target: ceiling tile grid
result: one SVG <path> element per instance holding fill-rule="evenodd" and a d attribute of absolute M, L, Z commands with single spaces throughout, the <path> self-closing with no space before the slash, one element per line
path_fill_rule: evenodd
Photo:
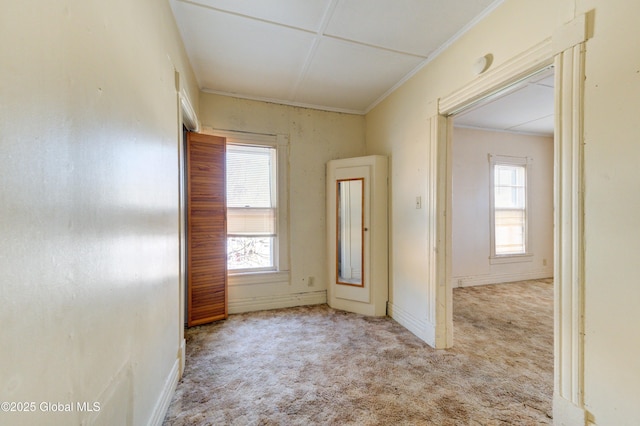
<path fill-rule="evenodd" d="M 492 1 L 436 1 L 414 0 L 340 0 L 327 27 L 326 34 L 355 42 L 415 55 L 425 58 L 443 44 L 465 25 L 485 9 Z"/>
<path fill-rule="evenodd" d="M 391 87 L 405 75 L 407 69 L 411 69 L 419 65 L 422 59 L 417 57 L 384 50 L 376 49 L 366 46 L 326 38 L 321 40 L 309 68 L 296 94 L 295 101 L 307 104 L 341 105 L 344 109 L 361 110 L 363 105 L 369 105 L 377 99 L 381 87 Z"/>
<path fill-rule="evenodd" d="M 251 94 L 256 97 L 279 98 L 286 98 L 290 92 L 291 81 L 295 80 L 303 68 L 305 56 L 313 43 L 314 37 L 312 33 L 292 29 L 287 27 L 271 25 L 259 20 L 248 20 L 240 16 L 227 14 L 214 10 L 187 5 L 181 12 L 178 19 L 182 24 L 182 33 L 192 65 L 200 86 L 204 90 L 210 89 L 233 94 Z"/>
<path fill-rule="evenodd" d="M 196 76 L 203 91 L 346 112 L 363 113 L 401 81 L 427 62 L 431 55 L 480 15 L 498 4 L 503 0 L 202 0 L 169 0 Z"/>

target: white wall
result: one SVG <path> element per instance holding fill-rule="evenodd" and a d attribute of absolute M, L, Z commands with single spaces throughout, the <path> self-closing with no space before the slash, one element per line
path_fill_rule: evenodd
<path fill-rule="evenodd" d="M 0 21 L 0 319 L 0 401 L 36 402 L 36 413 L 0 413 L 0 423 L 22 425 L 67 424 L 143 425 L 162 418 L 162 398 L 169 396 L 177 376 L 179 342 L 178 233 L 178 117 L 174 67 L 180 72 L 194 103 L 199 95 L 167 2 L 115 0 L 105 2 L 60 0 L 40 1 L 28 0 L 3 3 Z M 62 413 L 43 412 L 40 403 L 73 404 L 74 412 Z M 101 412 L 88 413 L 75 411 L 76 402 L 101 403 Z"/>
<path fill-rule="evenodd" d="M 453 132 L 452 153 L 452 224 L 452 283 L 453 287 L 508 282 L 529 279 L 553 277 L 553 138 L 502 132 L 487 131 L 456 127 Z M 529 231 L 528 245 L 531 256 L 514 263 L 490 263 L 490 191 L 488 154 L 531 158 L 532 163 L 528 168 L 527 186 L 530 203 L 528 213 Z"/>
<path fill-rule="evenodd" d="M 640 425 L 638 406 L 640 391 L 640 312 L 638 308 L 640 299 L 640 263 L 637 258 L 640 253 L 640 169 L 637 164 L 640 155 L 638 110 L 640 112 L 640 27 L 635 23 L 640 13 L 640 3 L 621 0 L 579 1 L 579 12 L 595 6 L 594 36 L 587 44 L 585 95 L 585 229 L 586 251 L 585 257 L 586 295 L 585 324 L 585 403 L 598 425 Z"/>
<path fill-rule="evenodd" d="M 361 156 L 365 153 L 364 131 L 365 125 L 363 116 L 330 112 L 202 93 L 200 97 L 200 118 L 203 126 L 217 129 L 269 134 L 280 134 L 289 136 L 289 224 L 290 276 L 276 276 L 271 279 L 261 279 L 240 286 L 232 276 L 229 280 L 229 309 L 231 313 L 326 302 L 327 277 L 326 218 L 326 183 L 325 176 L 326 164 L 329 160 Z M 313 286 L 309 286 L 309 277 L 314 277 Z"/>
<path fill-rule="evenodd" d="M 390 306 L 396 319 L 415 333 L 434 344 L 439 331 L 435 329 L 435 320 L 438 313 L 429 308 L 429 295 L 434 289 L 428 260 L 435 249 L 430 245 L 438 236 L 429 234 L 430 221 L 437 214 L 432 195 L 428 192 L 429 180 L 436 174 L 429 164 L 437 164 L 437 150 L 434 146 L 431 118 L 438 112 L 438 99 L 449 95 L 474 79 L 472 66 L 476 59 L 490 52 L 494 58 L 492 67 L 498 67 L 523 51 L 550 37 L 556 26 L 573 18 L 574 8 L 563 0 L 507 1 L 493 12 L 380 103 L 366 115 L 366 133 L 367 153 L 390 156 L 390 281 Z M 423 209 L 415 209 L 415 196 L 422 196 Z"/>
<path fill-rule="evenodd" d="M 437 100 L 459 89 L 474 79 L 471 69 L 475 59 L 489 52 L 494 56 L 493 68 L 499 66 L 523 51 L 552 36 L 557 27 L 594 8 L 591 37 L 586 44 L 585 115 L 585 211 L 584 234 L 586 247 L 585 260 L 585 341 L 584 400 L 590 421 L 600 425 L 631 425 L 640 423 L 637 405 L 640 388 L 640 334 L 637 329 L 640 318 L 637 302 L 640 298 L 640 263 L 635 259 L 640 251 L 640 204 L 638 183 L 640 179 L 637 111 L 640 107 L 640 28 L 634 23 L 640 12 L 640 3 L 626 0 L 506 0 L 500 7 L 367 114 L 367 154 L 389 155 L 391 159 L 391 219 L 390 300 L 418 325 L 427 325 L 427 278 L 430 272 L 424 260 L 431 249 L 426 244 L 430 237 L 428 231 L 429 209 L 415 210 L 414 205 L 415 195 L 425 195 L 426 184 L 432 171 L 429 167 L 429 118 L 437 112 Z"/>

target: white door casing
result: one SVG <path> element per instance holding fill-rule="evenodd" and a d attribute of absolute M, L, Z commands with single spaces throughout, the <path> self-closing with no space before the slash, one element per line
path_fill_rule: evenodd
<path fill-rule="evenodd" d="M 454 344 L 453 337 L 451 270 L 451 194 L 451 142 L 453 115 L 466 106 L 551 65 L 555 67 L 554 204 L 554 278 L 554 388 L 553 409 L 554 423 L 561 425 L 585 425 L 590 417 L 584 407 L 584 267 L 583 197 L 584 191 L 583 168 L 583 153 L 585 54 L 584 42 L 588 39 L 587 16 L 581 15 L 558 29 L 552 38 L 548 39 L 490 71 L 448 96 L 440 99 L 433 115 L 429 117 L 430 127 L 429 142 L 431 149 L 431 159 L 437 158 L 437 164 L 430 177 L 428 188 L 436 205 L 434 219 L 429 226 L 429 235 L 432 251 L 428 260 L 430 265 L 435 265 L 435 272 L 430 272 L 427 285 L 429 293 L 427 312 L 434 325 L 433 335 L 436 349 L 450 347 Z"/>

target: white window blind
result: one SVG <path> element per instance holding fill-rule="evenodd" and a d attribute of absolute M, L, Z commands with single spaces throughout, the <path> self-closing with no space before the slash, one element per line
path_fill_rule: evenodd
<path fill-rule="evenodd" d="M 229 237 L 272 237 L 276 235 L 276 149 L 272 147 L 227 144 L 227 233 Z"/>

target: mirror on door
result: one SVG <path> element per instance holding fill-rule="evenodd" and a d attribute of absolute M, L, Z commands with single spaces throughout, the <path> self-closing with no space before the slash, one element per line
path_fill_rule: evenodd
<path fill-rule="evenodd" d="M 364 178 L 337 180 L 337 220 L 336 251 L 337 249 L 336 282 L 340 284 L 364 287 L 363 262 L 364 219 Z"/>

